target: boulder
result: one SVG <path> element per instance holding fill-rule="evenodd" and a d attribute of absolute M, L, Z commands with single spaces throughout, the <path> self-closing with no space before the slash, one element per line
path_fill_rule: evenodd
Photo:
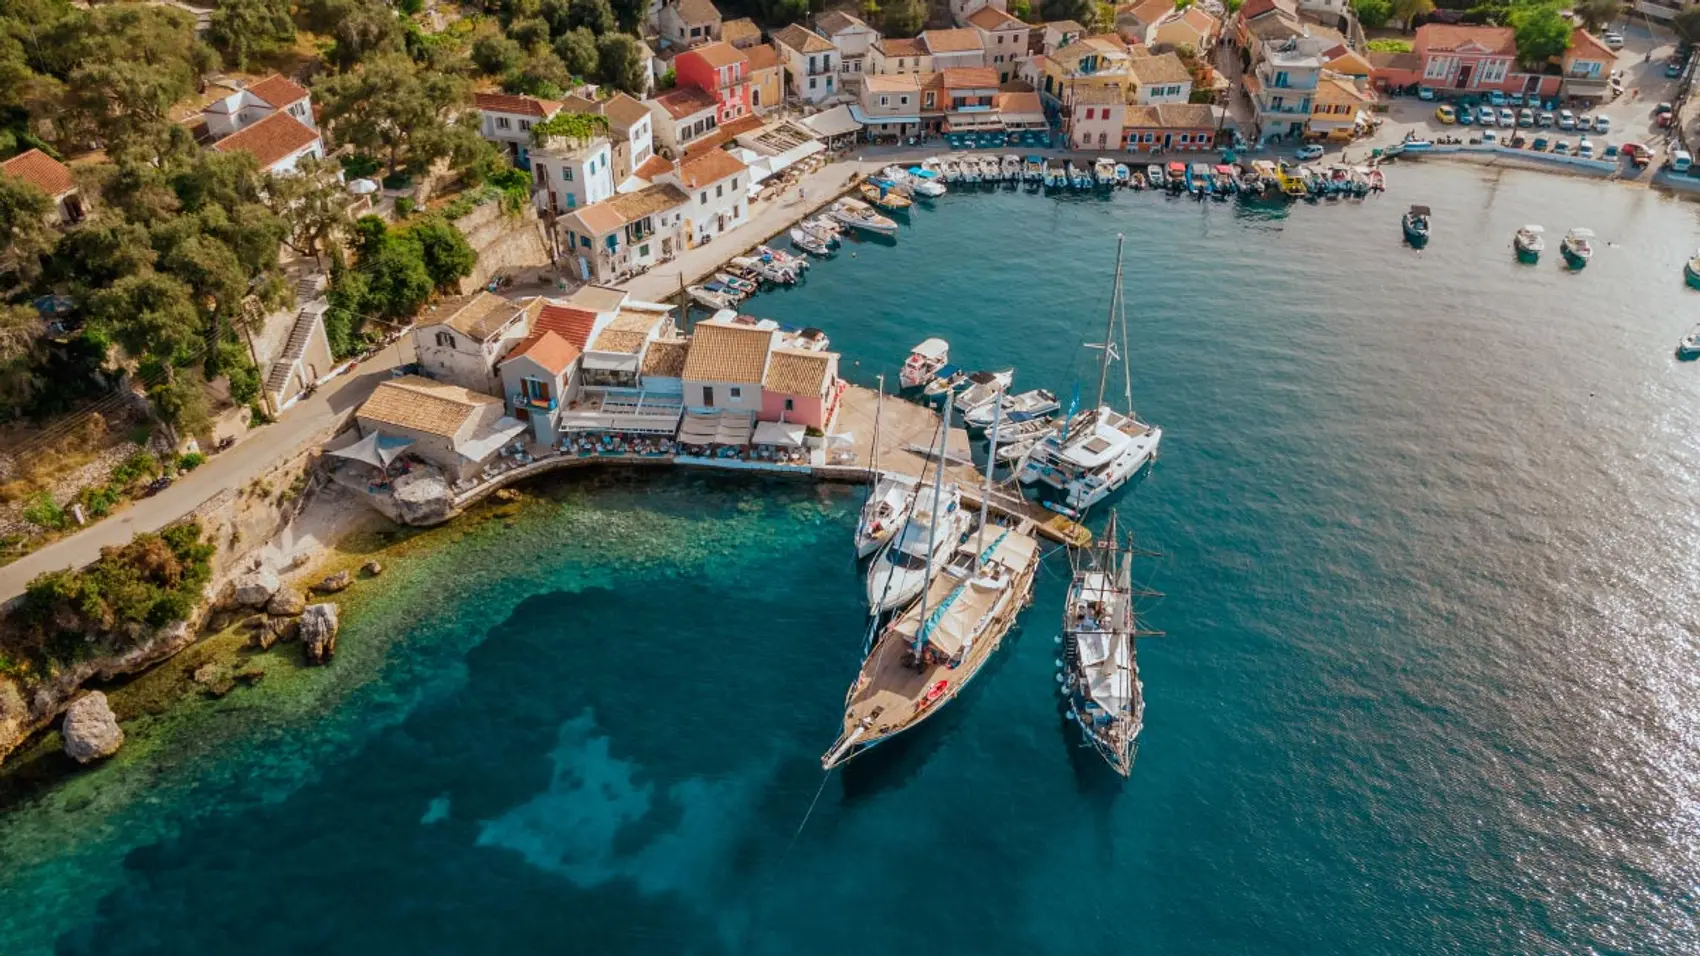
<path fill-rule="evenodd" d="M 348 570 L 344 569 L 328 575 L 313 586 L 314 590 L 323 593 L 337 593 L 349 587 L 353 581 L 353 576 Z"/>
<path fill-rule="evenodd" d="M 250 607 L 264 606 L 281 587 L 281 582 L 276 572 L 268 568 L 262 568 L 242 576 L 235 581 L 232 597 L 232 601 L 239 606 Z"/>
<path fill-rule="evenodd" d="M 117 752 L 125 737 L 103 692 L 95 691 L 80 698 L 67 709 L 62 729 L 65 753 L 82 764 L 108 757 Z"/>
<path fill-rule="evenodd" d="M 299 621 L 299 637 L 304 646 L 308 661 L 315 664 L 328 663 L 334 654 L 339 625 L 336 605 L 321 603 L 308 606 Z"/>
<path fill-rule="evenodd" d="M 416 470 L 396 478 L 392 485 L 392 498 L 398 510 L 398 517 L 401 523 L 417 526 L 427 526 L 442 523 L 455 513 L 454 495 L 448 483 L 441 475 L 428 470 Z"/>
<path fill-rule="evenodd" d="M 380 562 L 376 560 L 370 560 L 363 565 L 361 569 L 363 574 L 369 577 L 376 577 L 382 574 L 384 569 Z"/>
<path fill-rule="evenodd" d="M 249 644 L 264 651 L 279 642 L 286 642 L 294 639 L 298 632 L 298 618 L 282 617 L 266 618 L 263 624 L 250 635 Z"/>
<path fill-rule="evenodd" d="M 202 686 L 204 695 L 215 698 L 222 697 L 230 692 L 234 685 L 233 679 L 225 670 L 215 663 L 209 662 L 196 669 L 192 675 L 192 681 Z"/>
<path fill-rule="evenodd" d="M 294 617 L 302 614 L 306 606 L 305 598 L 300 591 L 293 587 L 286 585 L 280 588 L 272 597 L 265 607 L 269 615 Z"/>

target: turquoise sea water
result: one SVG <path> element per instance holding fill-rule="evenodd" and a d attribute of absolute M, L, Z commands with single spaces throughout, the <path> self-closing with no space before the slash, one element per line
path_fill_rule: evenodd
<path fill-rule="evenodd" d="M 1140 644 L 1148 717 L 1132 779 L 1117 780 L 1069 739 L 1051 687 L 1065 563 L 1053 557 L 1019 632 L 958 705 L 828 780 L 801 835 L 863 632 L 847 490 L 688 477 L 548 485 L 519 516 L 448 532 L 441 547 L 404 556 L 356 609 L 333 667 L 131 723 L 132 745 L 115 761 L 14 805 L 0 819 L 0 950 L 10 953 L 437 952 L 735 953 L 1126 952 L 1222 954 L 1687 953 L 1700 949 L 1696 621 L 1700 366 L 1674 362 L 1671 349 L 1700 313 L 1679 269 L 1696 241 L 1695 209 L 1628 188 L 1516 172 L 1420 165 L 1395 169 L 1386 198 L 1263 211 L 1131 193 L 1107 200 L 983 192 L 915 211 L 896 245 L 855 244 L 794 289 L 753 300 L 748 312 L 825 328 L 865 383 L 927 335 L 943 334 L 967 366 L 1018 366 L 1017 384 L 1067 390 L 1091 369 L 1117 231 L 1126 231 L 1136 402 L 1165 432 L 1162 461 L 1117 504 L 1124 524 L 1165 555 L 1142 570 L 1164 597 L 1144 619 L 1169 635 Z M 1602 247 L 1582 274 L 1561 271 L 1555 241 L 1572 224 L 1595 228 Z M 1435 208 L 1435 238 L 1421 254 L 1400 246 L 1398 214 L 1411 201 Z M 1554 247 L 1539 267 L 1515 265 L 1508 239 L 1526 221 L 1544 222 Z"/>

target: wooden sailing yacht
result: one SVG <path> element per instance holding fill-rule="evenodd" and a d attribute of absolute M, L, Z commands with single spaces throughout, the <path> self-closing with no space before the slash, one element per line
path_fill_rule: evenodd
<path fill-rule="evenodd" d="M 1106 532 L 1090 547 L 1074 552 L 1072 580 L 1065 605 L 1063 627 L 1062 690 L 1067 700 L 1070 719 L 1077 723 L 1087 744 L 1099 752 L 1119 775 L 1129 776 L 1143 716 L 1142 684 L 1139 678 L 1134 642 L 1141 633 L 1137 628 L 1131 579 L 1132 550 L 1117 533 L 1116 516 L 1112 511 Z"/>
<path fill-rule="evenodd" d="M 991 468 L 986 469 L 988 486 L 982 497 L 978 530 L 950 556 L 941 574 L 932 574 L 918 601 L 878 633 L 865 656 L 857 679 L 848 692 L 840 736 L 822 757 L 823 769 L 835 768 L 881 742 L 920 724 L 960 693 L 988 661 L 1030 598 L 1039 560 L 1038 540 L 1020 530 L 992 525 L 986 520 Z M 935 475 L 934 500 L 941 500 L 942 464 Z"/>

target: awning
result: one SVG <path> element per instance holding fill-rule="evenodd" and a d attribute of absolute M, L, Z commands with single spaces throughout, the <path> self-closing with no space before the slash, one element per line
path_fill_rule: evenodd
<path fill-rule="evenodd" d="M 582 365 L 583 369 L 628 372 L 634 372 L 638 370 L 640 356 L 636 354 L 588 351 L 583 354 Z"/>
<path fill-rule="evenodd" d="M 504 445 L 526 432 L 529 426 L 525 423 L 513 418 L 505 416 L 496 420 L 488 430 L 476 433 L 468 440 L 457 445 L 454 450 L 466 459 L 476 462 L 482 462 L 497 452 Z"/>
<path fill-rule="evenodd" d="M 882 125 L 917 124 L 921 122 L 920 116 L 888 116 L 870 117 L 856 103 L 847 107 L 851 115 L 857 122 L 866 125 Z"/>
<path fill-rule="evenodd" d="M 791 447 L 802 447 L 807 428 L 801 425 L 777 422 L 758 422 L 755 427 L 753 435 L 753 444 Z"/>
<path fill-rule="evenodd" d="M 720 418 L 715 439 L 715 444 L 732 445 L 744 445 L 750 443 L 755 425 L 752 415 L 746 413 L 722 412 Z"/>
<path fill-rule="evenodd" d="M 851 115 L 851 106 L 841 105 L 805 118 L 801 121 L 821 136 L 830 138 L 854 132 L 861 128 L 861 124 Z"/>
<path fill-rule="evenodd" d="M 812 140 L 767 158 L 766 163 L 772 173 L 778 173 L 808 157 L 825 150 L 825 144 L 818 140 Z"/>
<path fill-rule="evenodd" d="M 330 455 L 363 462 L 379 468 L 386 468 L 410 446 L 415 443 L 413 439 L 383 435 L 379 432 L 375 432 L 342 448 L 327 451 Z"/>

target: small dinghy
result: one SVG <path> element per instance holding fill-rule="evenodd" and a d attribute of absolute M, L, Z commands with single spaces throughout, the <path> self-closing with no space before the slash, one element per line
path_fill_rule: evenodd
<path fill-rule="evenodd" d="M 968 414 L 996 402 L 999 393 L 1006 390 L 1013 378 L 1014 368 L 1009 368 L 999 372 L 978 371 L 968 375 L 968 384 L 957 397 L 954 404 L 958 411 Z"/>
<path fill-rule="evenodd" d="M 827 243 L 800 228 L 792 228 L 788 235 L 794 246 L 816 256 L 825 257 L 832 253 Z"/>
<path fill-rule="evenodd" d="M 748 296 L 758 291 L 759 287 L 756 282 L 722 271 L 714 273 L 714 280 L 743 296 Z"/>
<path fill-rule="evenodd" d="M 1692 360 L 1700 357 L 1700 326 L 1697 326 L 1680 340 L 1676 352 L 1678 357 L 1685 360 Z"/>
<path fill-rule="evenodd" d="M 1049 390 L 1035 389 L 1016 395 L 1006 395 L 1002 403 L 1002 420 L 1005 425 L 1015 424 L 1052 415 L 1060 409 L 1060 403 Z M 988 403 L 963 415 L 966 427 L 977 429 L 990 429 L 998 406 Z"/>
<path fill-rule="evenodd" d="M 1412 247 L 1420 249 L 1425 246 L 1430 236 L 1431 225 L 1430 220 L 1431 212 L 1428 206 L 1421 205 L 1412 205 L 1402 218 L 1402 229 L 1406 240 Z"/>
<path fill-rule="evenodd" d="M 1131 185 L 1132 170 L 1125 164 L 1118 163 L 1114 167 L 1114 174 L 1115 182 L 1119 185 L 1125 187 Z"/>
<path fill-rule="evenodd" d="M 967 387 L 967 372 L 953 365 L 946 364 L 936 370 L 934 378 L 927 382 L 923 390 L 923 395 L 927 400 L 932 400 Z"/>

